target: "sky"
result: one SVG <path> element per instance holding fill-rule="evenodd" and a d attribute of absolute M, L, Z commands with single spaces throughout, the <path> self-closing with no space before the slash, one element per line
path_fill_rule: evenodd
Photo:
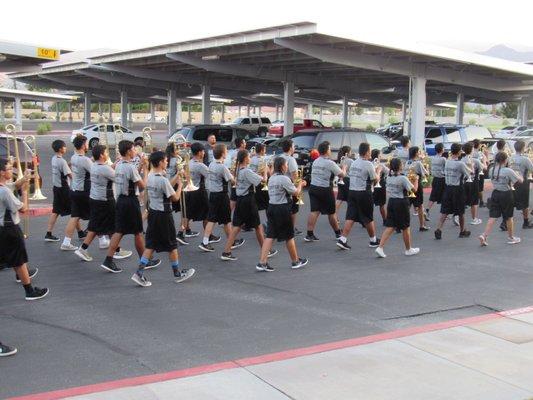
<path fill-rule="evenodd" d="M 481 51 L 497 44 L 505 44 L 520 51 L 533 50 L 533 38 L 530 19 L 533 14 L 533 1 L 507 0 L 503 2 L 472 0 L 448 0 L 444 1 L 396 0 L 351 1 L 339 0 L 316 1 L 274 0 L 263 1 L 221 0 L 170 1 L 166 0 L 94 0 L 76 1 L 56 0 L 48 1 L 24 0 L 2 4 L 3 17 L 0 26 L 0 39 L 72 50 L 83 50 L 103 48 L 122 50 L 162 44 L 302 21 L 317 22 L 320 31 L 332 27 L 349 27 L 351 31 L 380 40 L 403 40 L 411 43 L 422 42 L 469 51 Z"/>

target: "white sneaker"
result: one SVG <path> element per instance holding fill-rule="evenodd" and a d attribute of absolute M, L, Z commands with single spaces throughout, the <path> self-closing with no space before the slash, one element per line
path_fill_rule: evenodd
<path fill-rule="evenodd" d="M 124 259 L 129 257 L 132 255 L 132 251 L 121 249 L 121 250 L 114 253 L 113 258 L 116 259 Z"/>
<path fill-rule="evenodd" d="M 99 240 L 99 248 L 101 249 L 105 249 L 109 248 L 110 242 L 110 240 L 105 240 L 105 239 L 103 240 Z"/>
<path fill-rule="evenodd" d="M 75 251 L 75 254 L 80 258 L 83 260 L 88 262 L 93 261 L 93 259 L 90 255 L 87 250 L 85 250 L 80 247 L 80 248 Z"/>
<path fill-rule="evenodd" d="M 411 248 L 408 250 L 406 250 L 404 254 L 407 256 L 412 256 L 417 254 L 421 251 L 420 250 L 419 248 Z"/>
<path fill-rule="evenodd" d="M 78 247 L 74 245 L 70 244 L 66 245 L 67 244 L 61 244 L 60 249 L 64 251 L 74 251 L 78 250 Z"/>
<path fill-rule="evenodd" d="M 382 258 L 386 258 L 387 257 L 382 247 L 377 247 L 375 250 L 375 251 L 378 256 L 378 257 Z"/>
<path fill-rule="evenodd" d="M 511 237 L 513 238 L 508 238 L 507 244 L 514 245 L 512 244 L 517 244 L 521 242 L 521 239 L 518 237 Z"/>
<path fill-rule="evenodd" d="M 148 287 L 152 285 L 152 283 L 143 276 L 144 277 L 140 277 L 137 273 L 134 273 L 131 278 L 132 280 L 140 286 L 144 287 Z"/>
<path fill-rule="evenodd" d="M 470 223 L 470 225 L 478 225 L 482 223 L 482 220 L 478 218 L 473 219 Z"/>
<path fill-rule="evenodd" d="M 453 222 L 455 226 L 459 226 L 460 225 L 459 216 L 457 215 L 456 214 L 453 218 Z"/>

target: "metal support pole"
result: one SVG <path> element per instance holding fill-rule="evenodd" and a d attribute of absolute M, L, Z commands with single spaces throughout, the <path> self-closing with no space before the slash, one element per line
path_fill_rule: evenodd
<path fill-rule="evenodd" d="M 178 100 L 176 104 L 176 126 L 178 127 L 182 127 L 183 123 L 182 114 L 182 101 L 180 100 Z"/>
<path fill-rule="evenodd" d="M 18 96 L 17 98 L 16 96 L 14 104 L 15 124 L 17 131 L 21 131 L 22 129 L 22 111 L 21 100 Z"/>
<path fill-rule="evenodd" d="M 520 102 L 520 124 L 523 125 L 527 125 L 528 123 L 528 97 L 522 97 L 521 101 Z"/>
<path fill-rule="evenodd" d="M 5 122 L 5 110 L 4 101 L 2 100 L 0 100 L 0 121 L 1 123 Z"/>
<path fill-rule="evenodd" d="M 284 136 L 292 134 L 294 129 L 294 82 L 283 82 L 284 90 Z"/>
<path fill-rule="evenodd" d="M 90 125 L 91 121 L 91 98 L 90 93 L 86 92 L 84 94 L 84 126 Z"/>
<path fill-rule="evenodd" d="M 307 111 L 306 109 L 307 117 L 308 119 L 312 119 L 313 117 L 313 106 L 310 102 L 307 106 Z"/>
<path fill-rule="evenodd" d="M 464 114 L 464 95 L 463 93 L 459 93 L 457 94 L 456 109 L 456 124 L 461 125 L 463 124 Z"/>
<path fill-rule="evenodd" d="M 280 105 L 276 104 L 275 109 L 275 120 L 279 120 L 279 106 Z"/>
<path fill-rule="evenodd" d="M 133 110 L 133 105 L 132 103 L 128 103 L 128 121 L 130 125 L 130 127 L 133 122 L 133 118 L 132 114 Z"/>
<path fill-rule="evenodd" d="M 246 113 L 247 117 L 250 117 L 250 105 L 247 105 L 246 108 Z"/>
<path fill-rule="evenodd" d="M 59 101 L 55 103 L 56 111 L 56 122 L 59 122 L 60 120 Z"/>
<path fill-rule="evenodd" d="M 241 117 L 241 106 L 238 106 L 238 117 Z"/>
<path fill-rule="evenodd" d="M 346 97 L 343 97 L 342 102 L 342 127 L 345 128 L 349 127 L 348 110 L 348 101 Z"/>
<path fill-rule="evenodd" d="M 68 105 L 68 112 L 69 116 L 68 117 L 68 121 L 71 122 L 73 121 L 72 110 L 72 102 L 69 102 Z"/>
<path fill-rule="evenodd" d="M 120 109 L 121 115 L 121 125 L 125 127 L 127 127 L 128 123 L 127 118 L 128 99 L 127 92 L 123 89 L 120 93 L 121 100 L 120 105 L 121 105 Z"/>
<path fill-rule="evenodd" d="M 385 108 L 383 107 L 381 107 L 380 120 L 380 126 L 384 126 L 385 114 Z"/>
<path fill-rule="evenodd" d="M 176 129 L 176 116 L 177 108 L 176 89 L 172 88 L 167 91 L 167 96 L 168 118 L 168 135 L 173 134 Z"/>
<path fill-rule="evenodd" d="M 192 123 L 191 104 L 189 103 L 187 108 L 188 112 L 188 122 L 189 124 Z"/>
<path fill-rule="evenodd" d="M 426 79 L 421 77 L 414 77 L 410 79 L 412 81 L 410 110 L 411 114 L 410 124 L 410 128 L 409 132 L 412 145 L 417 146 L 422 146 L 424 142 L 425 130 L 426 99 Z"/>
<path fill-rule="evenodd" d="M 223 102 L 221 105 L 221 121 L 219 122 L 224 123 L 225 123 L 225 105 Z"/>
<path fill-rule="evenodd" d="M 109 101 L 108 106 L 109 122 L 112 123 L 113 123 L 113 103 Z"/>
<path fill-rule="evenodd" d="M 257 114 L 260 118 L 262 113 L 261 106 L 258 106 L 258 114 Z"/>
<path fill-rule="evenodd" d="M 212 124 L 211 109 L 211 103 L 210 98 L 211 94 L 210 90 L 210 86 L 206 85 L 202 85 L 202 123 L 205 124 Z"/>

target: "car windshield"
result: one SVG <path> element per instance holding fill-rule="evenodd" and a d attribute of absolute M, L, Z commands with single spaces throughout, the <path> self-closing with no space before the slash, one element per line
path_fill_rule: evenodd
<path fill-rule="evenodd" d="M 244 119 L 243 117 L 239 117 L 235 119 L 230 123 L 233 124 L 238 125 L 236 124 L 241 124 Z"/>
<path fill-rule="evenodd" d="M 173 135 L 178 134 L 180 134 L 184 136 L 182 137 L 187 137 L 188 133 L 192 130 L 189 128 L 181 128 L 179 129 L 173 133 Z"/>
<path fill-rule="evenodd" d="M 306 149 L 311 149 L 314 147 L 316 135 L 303 135 L 301 136 L 297 136 L 292 138 L 295 148 Z"/>
<path fill-rule="evenodd" d="M 530 130 L 523 131 L 517 134 L 516 136 L 522 136 L 520 137 L 524 136 L 528 137 L 529 136 L 533 136 L 533 129 L 528 129 Z"/>

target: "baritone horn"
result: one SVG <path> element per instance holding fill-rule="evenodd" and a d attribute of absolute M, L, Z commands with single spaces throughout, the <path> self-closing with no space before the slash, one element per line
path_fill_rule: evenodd
<path fill-rule="evenodd" d="M 152 129 L 153 128 L 148 127 L 144 127 L 142 130 L 142 138 L 144 143 L 145 149 L 145 153 L 146 151 L 149 155 L 152 151 L 153 149 L 152 133 L 151 135 Z"/>
<path fill-rule="evenodd" d="M 28 199 L 33 201 L 44 200 L 47 198 L 42 194 L 40 182 L 40 177 L 38 169 L 39 160 L 37 150 L 36 137 L 32 135 L 24 137 L 24 141 L 30 149 L 32 153 L 33 174 L 34 184 L 34 194 Z"/>
<path fill-rule="evenodd" d="M 297 175 L 294 183 L 295 185 L 299 185 L 303 178 L 303 167 L 299 167 L 296 173 L 297 173 Z M 296 205 L 304 205 L 303 197 L 303 193 L 301 191 L 300 193 L 297 197 Z"/>

